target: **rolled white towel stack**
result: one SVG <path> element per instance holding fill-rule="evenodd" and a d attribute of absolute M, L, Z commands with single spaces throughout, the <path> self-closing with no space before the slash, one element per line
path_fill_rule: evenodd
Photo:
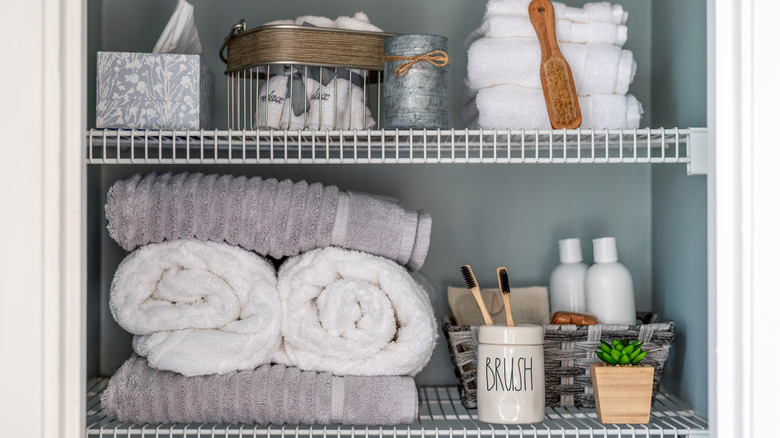
<path fill-rule="evenodd" d="M 261 82 L 258 87 L 259 92 L 254 123 L 255 128 L 296 130 L 303 129 L 330 130 L 334 129 L 357 130 L 369 129 L 377 125 L 365 101 L 364 76 L 368 72 L 364 70 L 337 69 L 340 75 L 330 80 L 323 80 L 323 73 L 316 67 L 307 69 L 297 65 L 292 71 L 285 69 L 285 74 L 271 74 L 270 80 Z M 359 12 L 352 17 L 346 16 L 339 17 L 334 20 L 325 17 L 313 16 L 302 16 L 292 20 L 277 20 L 265 24 L 267 25 L 291 24 L 342 29 L 369 32 L 383 32 L 380 28 L 371 24 L 366 14 Z M 290 99 L 291 90 L 294 103 L 302 97 L 305 102 L 296 110 Z M 291 85 L 290 76 L 294 75 L 299 78 L 296 85 Z M 324 77 L 333 74 L 332 68 Z"/>
<path fill-rule="evenodd" d="M 413 377 L 429 362 L 438 336 L 429 290 L 403 266 L 419 269 L 427 252 L 431 216 L 404 211 L 393 198 L 340 191 L 320 185 L 214 175 L 170 175 L 139 177 L 113 185 L 106 208 L 113 237 L 131 252 L 115 271 L 108 303 L 115 321 L 133 335 L 134 356 L 116 373 L 102 399 L 107 412 L 124 420 L 143 423 L 212 422 L 387 424 L 408 423 L 417 419 L 418 399 Z M 192 188 L 212 211 L 181 196 L 183 186 Z M 277 271 L 265 255 L 289 256 Z M 282 219 L 275 222 L 269 215 L 278 199 Z M 233 232 L 223 226 L 229 222 L 249 225 L 246 229 Z M 190 227 L 193 219 L 209 216 L 208 225 Z M 273 237 L 280 246 L 274 250 L 259 243 Z M 214 188 L 214 199 L 204 195 L 206 186 Z M 253 221 L 247 209 L 264 212 Z M 150 398 L 158 403 L 132 404 Z M 306 221 L 305 209 L 311 210 L 311 221 Z"/>
<path fill-rule="evenodd" d="M 466 87 L 467 102 L 461 116 L 470 128 L 501 129 L 551 129 L 540 79 L 541 51 L 537 36 L 528 16 L 529 0 L 488 0 L 482 25 L 467 38 L 468 61 Z M 586 4 L 581 8 L 570 7 L 553 1 L 556 20 L 556 33 L 561 51 L 571 68 L 582 111 L 582 128 L 638 128 L 642 112 L 641 104 L 627 91 L 636 73 L 636 63 L 631 52 L 621 49 L 627 38 L 626 22 L 628 14 L 621 6 L 603 2 Z"/>
<path fill-rule="evenodd" d="M 154 369 L 171 371 L 187 376 L 199 376 L 253 369 L 264 364 L 275 363 L 310 371 L 321 371 L 343 376 L 415 376 L 429 362 L 438 335 L 428 291 L 402 266 L 390 259 L 334 246 L 315 249 L 287 259 L 277 273 L 267 259 L 245 249 L 224 243 L 186 239 L 146 245 L 129 254 L 117 269 L 112 283 L 109 304 L 112 314 L 119 325 L 135 335 L 132 349 Z"/>

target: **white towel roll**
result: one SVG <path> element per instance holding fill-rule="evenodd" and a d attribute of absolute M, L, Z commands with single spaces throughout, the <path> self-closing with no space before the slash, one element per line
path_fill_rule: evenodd
<path fill-rule="evenodd" d="M 280 267 L 278 288 L 282 300 L 283 318 L 282 324 L 283 348 L 274 360 L 306 370 L 326 371 L 339 375 L 416 375 L 430 359 L 437 336 L 434 314 L 427 294 L 421 285 L 414 281 L 406 270 L 390 260 L 367 254 L 335 247 L 314 250 L 289 259 Z"/>
<path fill-rule="evenodd" d="M 258 96 L 256 106 L 255 127 L 274 129 L 280 129 L 283 115 L 285 116 L 285 123 L 287 123 L 289 101 L 288 97 L 289 91 L 289 77 L 285 75 L 273 75 L 269 81 L 260 81 L 257 92 Z"/>
<path fill-rule="evenodd" d="M 318 77 L 301 78 L 302 90 L 296 91 L 304 94 L 308 111 L 297 114 L 291 108 L 289 96 L 290 88 L 289 75 L 274 75 L 268 83 L 262 82 L 258 90 L 259 95 L 255 120 L 255 127 L 274 129 L 285 129 L 289 130 L 310 129 L 322 130 L 335 129 L 363 130 L 374 127 L 376 123 L 364 101 L 364 89 L 341 77 L 335 78 L 321 88 Z M 312 70 L 316 76 L 317 68 Z"/>
<path fill-rule="evenodd" d="M 318 80 L 309 79 L 309 86 L 312 91 L 310 95 L 310 108 L 307 123 L 310 129 L 333 129 L 360 130 L 372 128 L 376 125 L 370 111 L 364 103 L 364 89 L 351 83 L 346 79 L 337 77 L 324 87 L 319 86 Z M 334 121 L 334 109 L 337 116 Z M 320 114 L 322 114 L 322 123 L 320 123 Z"/>
<path fill-rule="evenodd" d="M 541 89 L 540 67 L 541 63 L 541 51 L 538 40 L 526 38 L 483 38 L 474 42 L 468 50 L 467 74 L 470 85 L 475 90 L 505 84 L 513 84 L 528 88 Z M 626 94 L 636 72 L 636 65 L 631 51 L 621 50 L 618 46 L 599 44 L 576 44 L 560 43 L 560 50 L 570 66 L 578 95 L 605 94 Z"/>
<path fill-rule="evenodd" d="M 596 43 L 621 46 L 627 41 L 627 26 L 613 23 L 596 22 L 588 23 L 573 22 L 565 19 L 556 19 L 556 38 L 559 43 Z M 537 35 L 528 17 L 520 15 L 508 14 L 486 16 L 481 26 L 467 37 L 465 47 L 469 46 L 476 40 L 483 37 L 494 38 L 520 37 L 538 39 Z"/>
<path fill-rule="evenodd" d="M 479 90 L 476 94 L 476 98 L 467 103 L 462 115 L 463 119 L 470 128 L 497 129 L 551 129 L 543 92 L 513 85 L 503 85 Z M 582 129 L 630 129 L 639 127 L 642 111 L 641 105 L 633 95 L 603 95 L 580 96 L 579 101 L 582 114 Z"/>
<path fill-rule="evenodd" d="M 624 11 L 621 5 L 604 2 L 586 3 L 582 8 L 570 7 L 562 3 L 556 2 L 552 2 L 556 18 L 561 18 L 576 22 L 586 23 L 593 22 L 602 22 L 620 24 L 625 24 L 628 18 L 628 13 Z M 528 16 L 528 8 L 531 0 L 489 0 L 486 6 L 486 16 L 501 14 L 515 14 Z"/>
<path fill-rule="evenodd" d="M 178 240 L 144 246 L 128 255 L 119 266 L 112 282 L 109 305 L 115 320 L 126 330 L 136 335 L 132 346 L 138 354 L 147 357 L 150 365 L 159 369 L 174 371 L 189 376 L 224 373 L 253 368 L 268 361 L 280 344 L 280 303 L 273 266 L 265 259 L 243 249 L 222 243 L 193 240 Z"/>

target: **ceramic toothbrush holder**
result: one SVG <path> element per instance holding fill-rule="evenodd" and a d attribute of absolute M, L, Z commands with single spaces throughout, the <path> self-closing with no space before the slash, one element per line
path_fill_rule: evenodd
<path fill-rule="evenodd" d="M 529 424 L 543 421 L 545 410 L 545 381 L 543 347 L 544 333 L 542 327 L 537 325 L 522 324 L 515 326 L 506 326 L 484 325 L 479 327 L 478 338 L 477 407 L 479 420 L 490 423 L 509 424 Z"/>

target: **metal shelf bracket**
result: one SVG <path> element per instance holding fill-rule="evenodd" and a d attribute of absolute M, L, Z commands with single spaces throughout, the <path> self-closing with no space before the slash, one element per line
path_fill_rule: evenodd
<path fill-rule="evenodd" d="M 688 142 L 690 157 L 689 155 L 690 160 L 687 164 L 687 175 L 707 175 L 708 165 L 708 132 L 707 128 L 689 128 L 689 142 Z"/>

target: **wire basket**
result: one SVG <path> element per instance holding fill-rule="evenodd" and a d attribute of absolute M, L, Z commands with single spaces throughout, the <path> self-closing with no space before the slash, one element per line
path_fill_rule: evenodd
<path fill-rule="evenodd" d="M 220 56 L 227 65 L 227 116 L 229 129 L 242 130 L 269 129 L 298 130 L 362 130 L 378 128 L 380 118 L 384 39 L 393 34 L 293 25 L 269 25 L 247 30 L 244 20 L 233 27 L 220 50 Z"/>
<path fill-rule="evenodd" d="M 594 353 L 598 348 L 601 340 L 610 341 L 614 340 L 629 341 L 638 340 L 643 343 L 642 349 L 648 351 L 644 364 L 652 365 L 655 369 L 653 392 L 653 399 L 657 396 L 665 364 L 676 333 L 676 325 L 671 321 L 661 321 L 638 325 L 605 325 L 599 324 L 586 326 L 564 325 L 544 325 L 545 389 L 546 405 L 552 407 L 596 407 L 590 378 L 589 363 L 600 361 Z M 477 407 L 477 336 L 478 326 L 456 326 L 453 316 L 443 316 L 443 329 L 446 336 L 451 359 L 458 379 L 461 402 L 466 408 L 473 409 Z"/>

